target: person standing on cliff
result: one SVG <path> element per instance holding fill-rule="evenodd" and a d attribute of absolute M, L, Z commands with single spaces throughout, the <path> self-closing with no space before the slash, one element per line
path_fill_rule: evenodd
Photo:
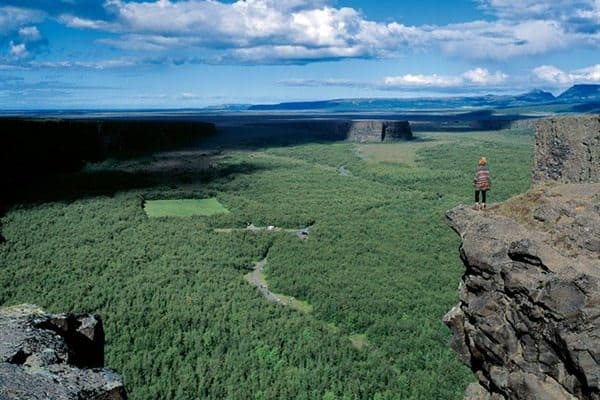
<path fill-rule="evenodd" d="M 486 209 L 486 193 L 491 187 L 491 179 L 489 170 L 487 166 L 487 161 L 485 157 L 481 156 L 477 166 L 473 182 L 475 187 L 475 195 L 476 209 L 481 210 Z M 480 193 L 481 195 L 481 203 L 480 200 Z"/>

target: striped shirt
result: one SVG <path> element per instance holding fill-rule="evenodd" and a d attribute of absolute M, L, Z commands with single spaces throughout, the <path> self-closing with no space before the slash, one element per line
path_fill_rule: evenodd
<path fill-rule="evenodd" d="M 484 165 L 479 165 L 476 170 L 473 182 L 476 190 L 487 190 L 491 188 L 491 181 L 489 169 Z"/>

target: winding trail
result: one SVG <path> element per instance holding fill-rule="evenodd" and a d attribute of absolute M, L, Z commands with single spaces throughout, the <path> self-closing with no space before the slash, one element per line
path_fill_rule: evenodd
<path fill-rule="evenodd" d="M 279 296 L 272 292 L 268 288 L 268 284 L 265 279 L 263 272 L 265 266 L 267 262 L 267 257 L 265 257 L 259 261 L 255 263 L 253 271 L 249 273 L 244 276 L 247 281 L 251 284 L 257 287 L 259 290 L 268 300 L 280 303 L 283 301 Z"/>
<path fill-rule="evenodd" d="M 345 165 L 341 165 L 343 166 L 338 167 L 337 172 L 338 170 L 339 175 L 344 176 L 352 176 L 351 172 L 347 169 Z"/>
<path fill-rule="evenodd" d="M 244 275 L 246 281 L 255 286 L 256 286 L 266 299 L 283 305 L 289 306 L 299 311 L 307 313 L 312 312 L 312 306 L 304 301 L 298 300 L 293 297 L 281 294 L 277 294 L 269 290 L 267 282 L 263 273 L 265 265 L 267 264 L 268 252 L 267 255 L 257 262 L 256 262 L 252 271 Z"/>

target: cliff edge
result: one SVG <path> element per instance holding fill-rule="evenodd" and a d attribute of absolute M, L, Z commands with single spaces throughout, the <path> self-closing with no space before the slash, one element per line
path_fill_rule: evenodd
<path fill-rule="evenodd" d="M 467 269 L 459 284 L 460 301 L 443 319 L 453 332 L 452 346 L 461 358 L 476 374 L 479 383 L 468 386 L 465 398 L 470 400 L 531 399 L 600 399 L 600 186 L 595 177 L 600 176 L 600 163 L 593 157 L 598 147 L 581 145 L 580 138 L 591 144 L 600 139 L 600 120 L 597 116 L 543 121 L 537 124 L 533 190 L 491 208 L 486 212 L 475 211 L 469 206 L 459 206 L 446 213 L 447 222 L 461 237 L 460 257 Z M 567 151 L 561 151 L 557 143 L 566 144 Z"/>
<path fill-rule="evenodd" d="M 30 305 L 22 305 L 0 309 L 0 399 L 47 399 L 66 400 L 70 399 L 115 400 L 127 399 L 123 382 L 120 376 L 111 370 L 104 368 L 104 335 L 101 320 L 96 315 L 47 314 L 38 307 Z"/>

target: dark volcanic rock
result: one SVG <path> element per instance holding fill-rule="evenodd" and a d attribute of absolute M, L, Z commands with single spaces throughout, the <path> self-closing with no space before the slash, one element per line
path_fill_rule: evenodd
<path fill-rule="evenodd" d="M 577 399 L 600 400 L 600 195 L 598 146 L 600 121 L 598 117 L 581 117 L 544 120 L 538 124 L 536 158 L 533 175 L 538 183 L 545 182 L 526 193 L 483 212 L 475 211 L 469 206 L 459 206 L 447 212 L 447 222 L 462 238 L 460 256 L 467 269 L 459 285 L 460 303 L 444 316 L 444 321 L 453 331 L 452 345 L 462 361 L 473 368 L 479 383 L 470 385 L 465 395 L 467 400 L 486 399 Z M 550 185 L 547 180 L 567 183 Z"/>
<path fill-rule="evenodd" d="M 399 140 L 409 140 L 413 138 L 411 128 L 408 121 L 394 121 L 372 120 L 354 120 L 352 121 L 338 121 L 335 126 L 336 131 L 347 140 L 359 142 Z"/>
<path fill-rule="evenodd" d="M 492 209 L 489 213 L 477 212 L 466 206 L 461 206 L 448 212 L 448 223 L 462 236 L 461 256 L 466 268 L 460 287 L 460 302 L 443 319 L 454 332 L 452 345 L 461 359 L 476 372 L 481 385 L 491 394 L 501 395 L 503 399 L 600 399 L 600 300 L 600 253 L 582 248 L 577 256 L 568 257 L 555 242 L 561 228 L 548 228 L 543 222 L 532 220 L 530 225 L 502 215 L 503 208 Z M 585 185 L 587 196 L 581 196 L 583 188 L 577 191 L 579 204 L 587 204 L 600 190 L 600 184 Z M 600 215 L 583 220 L 582 233 L 599 227 Z M 585 242 L 584 237 L 572 232 L 572 243 Z M 549 201 L 558 194 L 549 189 L 542 198 Z"/>
<path fill-rule="evenodd" d="M 0 309 L 0 399 L 83 399 L 108 400 L 127 399 L 123 382 L 119 375 L 112 371 L 103 367 L 103 351 L 104 339 L 101 319 L 93 315 L 82 315 L 78 316 L 67 314 L 49 315 L 36 306 L 24 305 Z"/>
<path fill-rule="evenodd" d="M 568 117 L 542 119 L 537 122 L 536 139 L 536 145 L 533 176 L 534 183 L 542 183 L 546 181 L 552 181 L 564 183 L 571 182 L 600 182 L 600 116 L 595 114 L 590 116 Z"/>
<path fill-rule="evenodd" d="M 383 125 L 383 129 L 382 140 L 409 140 L 413 138 L 413 137 L 410 125 L 408 121 L 384 121 Z"/>

